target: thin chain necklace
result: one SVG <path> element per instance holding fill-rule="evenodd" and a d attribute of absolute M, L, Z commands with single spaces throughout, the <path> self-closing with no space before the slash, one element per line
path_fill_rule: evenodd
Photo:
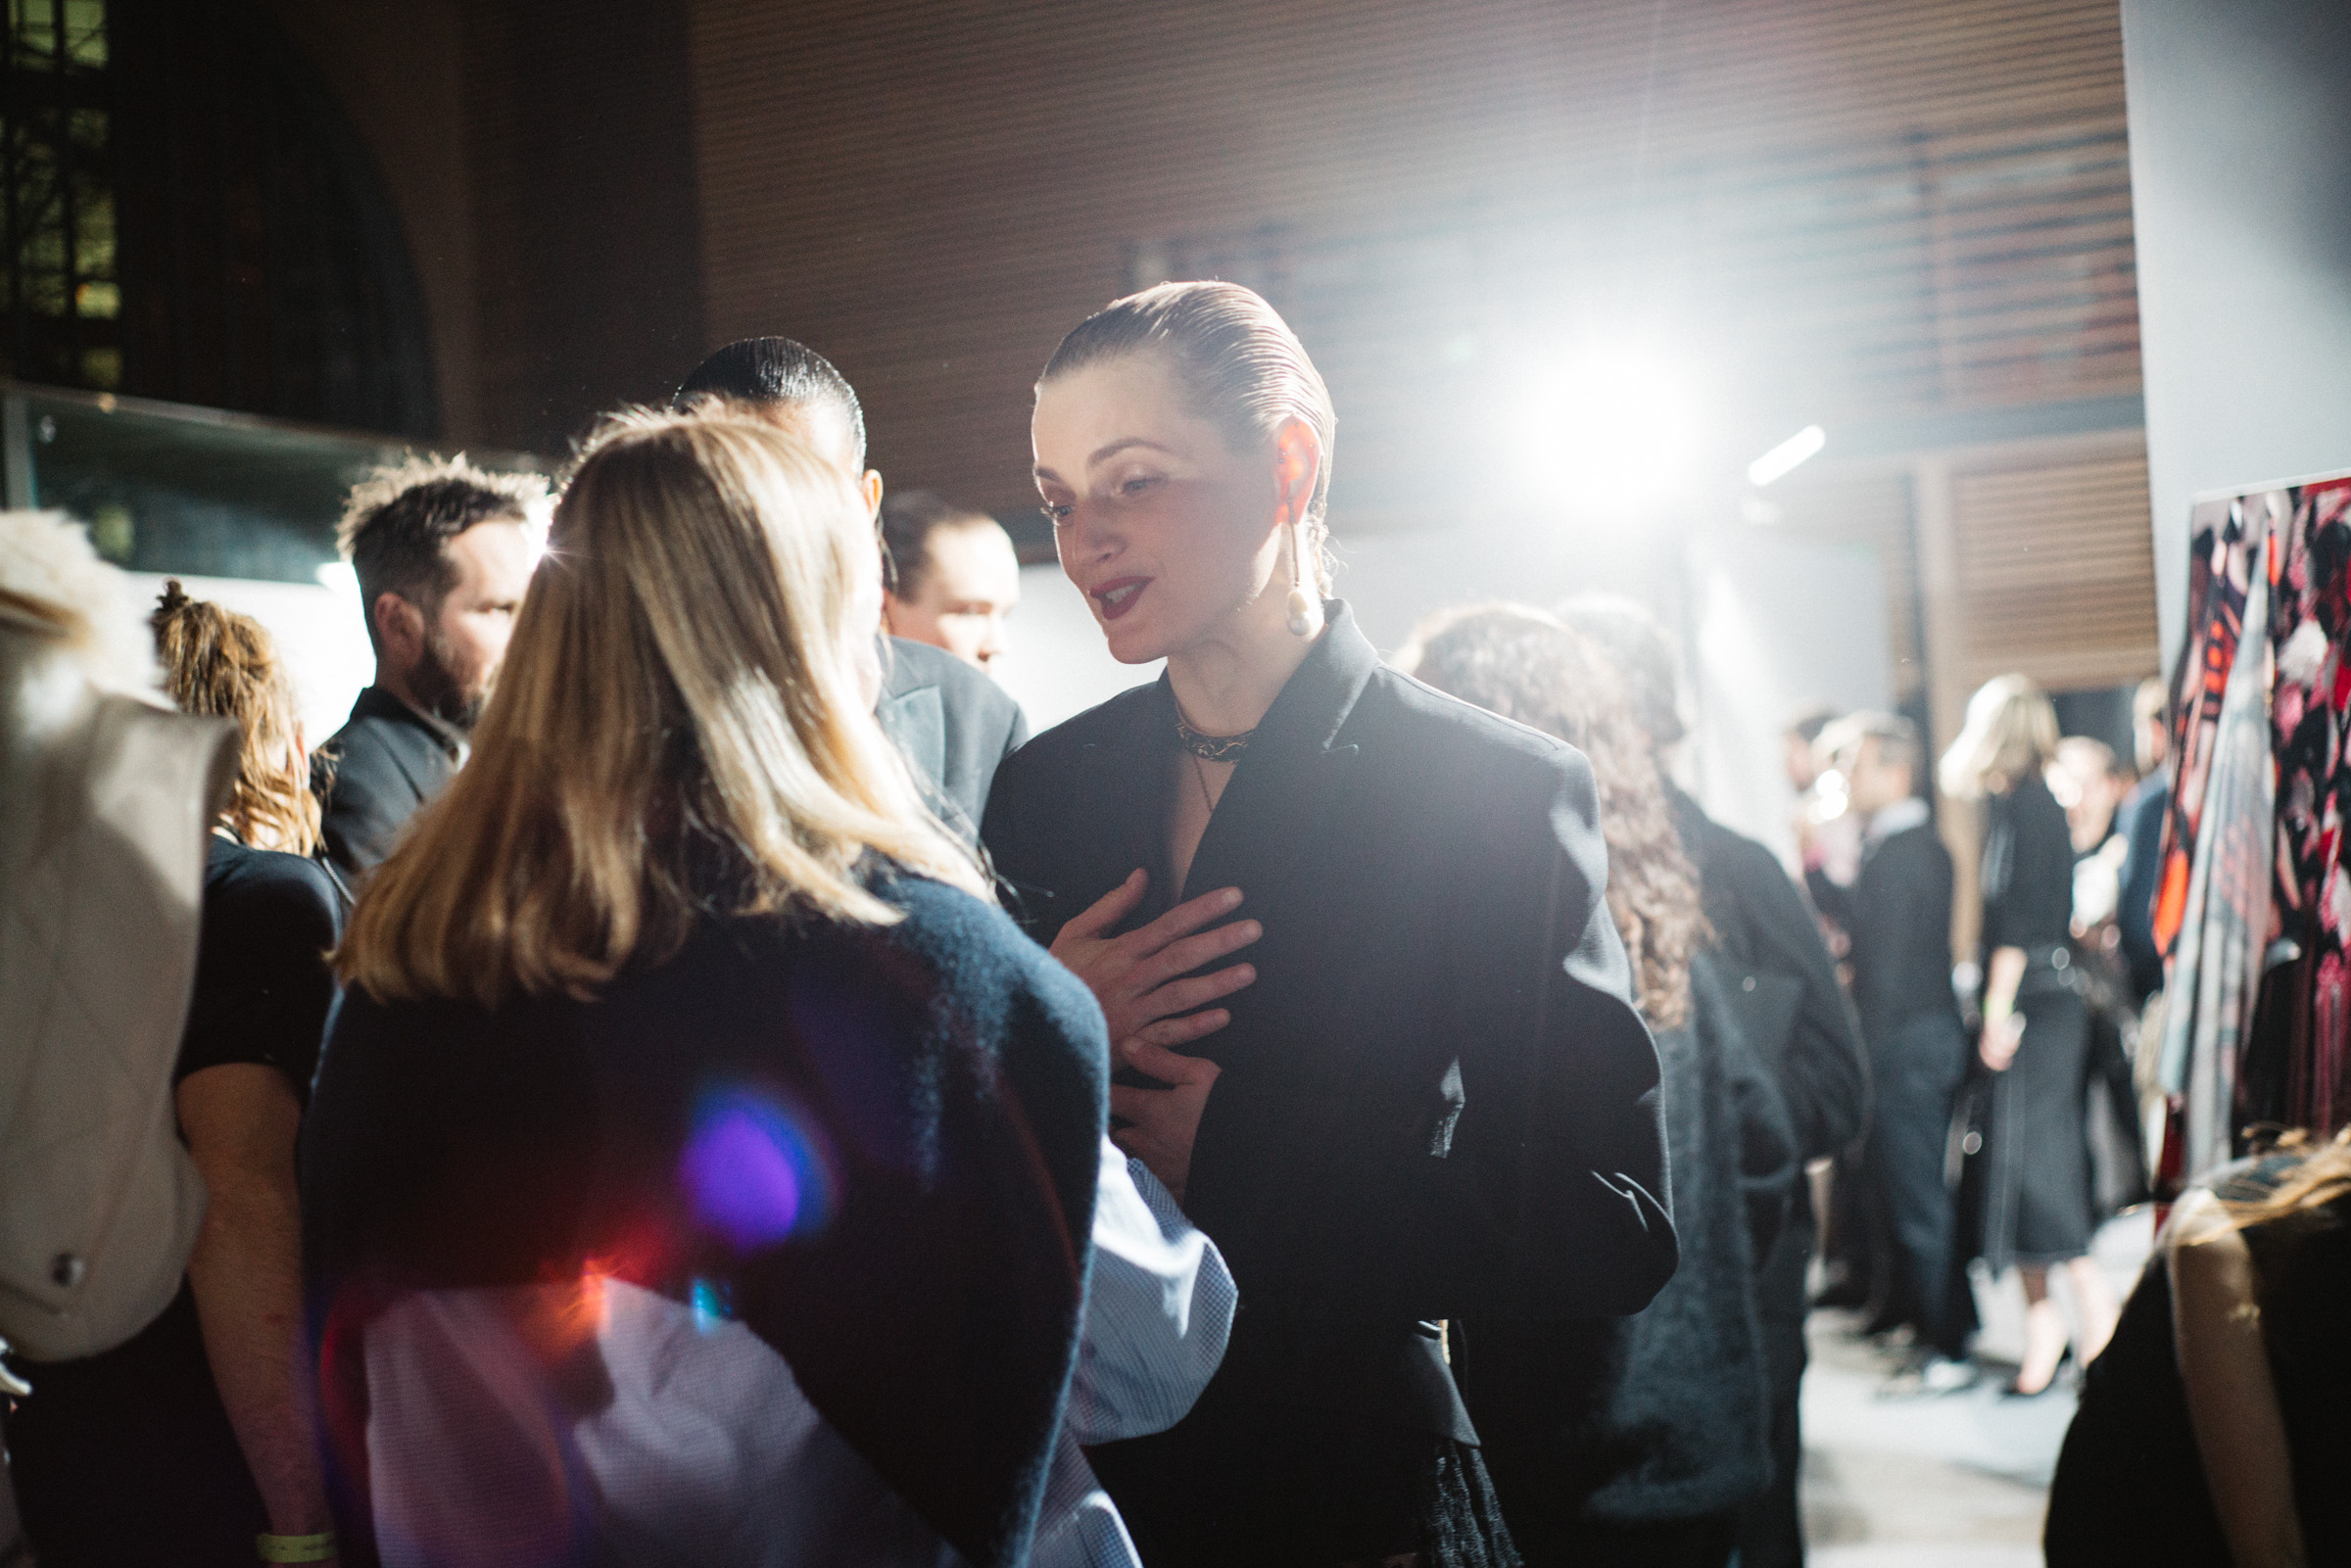
<path fill-rule="evenodd" d="M 1216 797 L 1211 792 L 1206 776 L 1204 760 L 1195 753 L 1190 760 L 1191 768 L 1199 787 L 1207 813 L 1212 817 L 1217 805 Z"/>
<path fill-rule="evenodd" d="M 1256 728 L 1238 734 L 1223 736 L 1207 735 L 1193 728 L 1178 711 L 1176 722 L 1178 743 L 1194 757 L 1203 761 L 1237 763 L 1248 748 L 1256 733 Z"/>

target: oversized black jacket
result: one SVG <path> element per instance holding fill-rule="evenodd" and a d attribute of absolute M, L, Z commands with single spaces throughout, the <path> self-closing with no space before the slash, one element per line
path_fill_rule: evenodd
<path fill-rule="evenodd" d="M 1675 1269 L 1655 1048 L 1631 1002 L 1629 966 L 1603 900 L 1607 865 L 1589 764 L 1570 746 L 1439 693 L 1382 665 L 1341 601 L 1328 602 L 1329 627 L 1267 713 L 1207 828 L 1181 893 L 1168 886 L 1166 832 L 1175 769 L 1175 702 L 1165 682 L 1135 689 L 1037 737 L 1000 767 L 983 835 L 1030 931 L 1044 942 L 1139 866 L 1152 872 L 1152 895 L 1135 924 L 1198 892 L 1236 884 L 1265 934 L 1246 954 L 1259 977 L 1225 1002 L 1232 1022 L 1192 1047 L 1223 1069 L 1197 1130 L 1185 1208 L 1231 1263 L 1244 1305 L 1219 1383 L 1276 1402 L 1301 1401 L 1469 1438 L 1445 1363 L 1415 1320 L 1477 1314 L 1560 1317 L 1638 1311 Z"/>

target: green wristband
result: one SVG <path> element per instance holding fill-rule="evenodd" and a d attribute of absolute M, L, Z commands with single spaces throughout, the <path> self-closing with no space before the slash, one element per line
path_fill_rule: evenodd
<path fill-rule="evenodd" d="M 336 1556 L 336 1537 L 332 1531 L 309 1535 L 288 1535 L 259 1534 L 256 1539 L 257 1556 L 264 1563 L 308 1563 L 324 1561 Z"/>

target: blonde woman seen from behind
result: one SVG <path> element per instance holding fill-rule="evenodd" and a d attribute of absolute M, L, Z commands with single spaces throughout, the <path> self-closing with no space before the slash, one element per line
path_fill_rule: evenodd
<path fill-rule="evenodd" d="M 234 720 L 238 741 L 229 797 L 212 832 L 194 989 L 174 1075 L 177 1126 L 210 1196 L 182 1290 L 161 1316 L 126 1344 L 104 1354 L 31 1368 L 35 1391 L 12 1414 L 7 1435 L 27 1530 L 47 1562 L 250 1563 L 258 1535 L 280 1561 L 334 1562 L 336 1554 L 315 1449 L 312 1394 L 300 1352 L 301 1248 L 295 1148 L 333 989 L 324 957 L 336 938 L 337 906 L 331 881 L 312 860 L 320 828 L 291 685 L 266 632 L 254 620 L 188 597 L 172 581 L 154 618 L 167 693 L 182 711 Z"/>
<path fill-rule="evenodd" d="M 1993 1076 L 1982 1250 L 1995 1270 L 2018 1266 L 2028 1304 L 2024 1359 L 2009 1392 L 2027 1398 L 2048 1390 L 2071 1348 L 2065 1317 L 2048 1291 L 2048 1270 L 2063 1265 L 2073 1286 L 2081 1320 L 2076 1336 L 2083 1362 L 2094 1358 L 2113 1330 L 2119 1307 L 2090 1252 L 2093 1224 L 2085 1104 L 2088 1021 L 2069 952 L 2074 849 L 2066 817 L 2042 778 L 2059 742 L 2056 717 L 2047 695 L 2025 676 L 2009 674 L 1987 683 L 1971 699 L 1962 731 L 1940 763 L 1943 790 L 1982 803 L 1986 822 L 1981 874 L 1985 984 L 1980 1056 Z"/>
<path fill-rule="evenodd" d="M 360 1530 L 388 1564 L 599 1560 L 1012 1564 L 1028 1560 L 1075 1358 L 1106 1098 L 1104 1025 L 1089 997 L 993 908 L 975 861 L 927 812 L 873 715 L 881 589 L 869 514 L 847 478 L 773 425 L 715 413 L 615 416 L 590 441 L 562 499 L 469 762 L 364 888 L 338 962 L 349 987 L 328 1044 L 305 1168 L 328 1448 Z"/>

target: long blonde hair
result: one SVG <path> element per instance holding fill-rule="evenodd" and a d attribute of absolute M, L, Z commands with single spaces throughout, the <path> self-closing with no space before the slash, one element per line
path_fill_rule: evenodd
<path fill-rule="evenodd" d="M 1988 794 L 2004 794 L 2024 778 L 2042 772 L 2054 757 L 2059 739 L 2055 711 L 2046 693 L 2026 675 L 2012 674 L 1992 678 L 1975 692 L 1968 704 L 1962 730 L 1939 763 L 1939 779 L 1944 793 L 1963 799 L 1979 799 Z"/>
<path fill-rule="evenodd" d="M 468 763 L 366 883 L 336 965 L 346 979 L 380 998 L 449 997 L 494 1006 L 514 994 L 590 996 L 625 965 L 664 960 L 710 915 L 780 913 L 881 926 L 901 918 L 858 877 L 868 854 L 988 897 L 977 860 L 926 810 L 910 773 L 875 718 L 877 629 L 848 623 L 879 561 L 867 512 L 848 480 L 789 433 L 721 408 L 682 414 L 636 410 L 608 417 L 585 446 L 562 499 Z"/>
<path fill-rule="evenodd" d="M 307 856 L 318 847 L 321 830 L 321 810 L 312 788 L 295 691 L 266 630 L 255 619 L 186 594 L 178 579 L 170 579 L 152 617 L 167 695 L 185 713 L 232 718 L 239 728 L 237 769 L 221 819 L 246 844 Z"/>

